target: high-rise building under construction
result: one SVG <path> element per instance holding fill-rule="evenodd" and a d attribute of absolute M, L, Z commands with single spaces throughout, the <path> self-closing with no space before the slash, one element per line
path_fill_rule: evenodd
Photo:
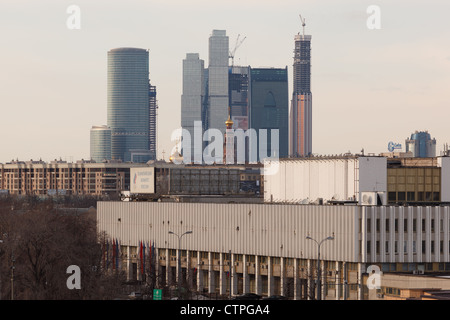
<path fill-rule="evenodd" d="M 305 35 L 303 31 L 303 34 L 298 33 L 295 37 L 294 59 L 293 68 L 293 89 L 290 114 L 290 143 L 289 154 L 294 157 L 299 156 L 309 156 L 312 152 L 312 104 L 311 81 L 311 35 Z"/>

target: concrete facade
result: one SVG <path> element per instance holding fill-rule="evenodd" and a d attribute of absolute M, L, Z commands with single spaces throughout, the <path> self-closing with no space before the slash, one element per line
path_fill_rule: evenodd
<path fill-rule="evenodd" d="M 450 207 L 423 207 L 419 208 L 386 206 L 332 205 L 317 206 L 310 205 L 195 203 L 99 202 L 97 215 L 99 231 L 104 231 L 113 239 L 119 239 L 122 254 L 137 249 L 141 241 L 153 243 L 155 255 L 154 268 L 158 276 L 157 286 L 175 285 L 179 258 L 183 277 L 193 290 L 224 294 L 237 294 L 250 292 L 266 295 L 282 294 L 293 299 L 310 299 L 317 274 L 317 244 L 305 237 L 309 236 L 319 241 L 333 234 L 335 240 L 325 241 L 321 247 L 322 299 L 364 299 L 374 293 L 365 284 L 369 266 L 376 265 L 383 272 L 401 272 L 412 275 L 418 272 L 449 272 L 449 255 Z M 141 262 L 137 254 L 133 257 L 122 255 L 124 269 L 130 278 L 144 279 L 144 275 L 139 272 Z M 184 236 L 180 242 L 170 231 L 180 234 L 187 231 L 193 232 Z"/>

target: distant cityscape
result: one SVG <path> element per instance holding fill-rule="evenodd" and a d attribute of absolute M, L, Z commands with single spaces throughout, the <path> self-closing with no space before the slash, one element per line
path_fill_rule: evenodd
<path fill-rule="evenodd" d="M 167 293 L 175 290 L 179 298 L 189 299 L 214 295 L 220 299 L 362 300 L 398 300 L 447 299 L 450 292 L 450 156 L 447 146 L 441 154 L 436 154 L 436 141 L 428 131 L 411 131 L 403 145 L 397 141 L 386 142 L 386 152 L 379 154 L 366 153 L 363 149 L 359 154 L 318 155 L 313 152 L 312 117 L 313 110 L 311 82 L 312 36 L 305 34 L 304 30 L 293 35 L 293 61 L 293 73 L 290 79 L 287 66 L 259 68 L 234 65 L 235 55 L 245 38 L 238 37 L 234 48 L 230 48 L 226 30 L 213 30 L 209 38 L 208 66 L 198 53 L 188 52 L 182 62 L 181 131 L 167 160 L 157 158 L 158 109 L 157 84 L 149 80 L 149 50 L 127 47 L 110 49 L 107 54 L 107 104 L 106 123 L 93 124 L 90 130 L 90 158 L 74 161 L 15 160 L 0 164 L 0 197 L 30 196 L 42 199 L 87 196 L 98 197 L 95 215 L 98 233 L 106 233 L 102 247 L 101 270 L 107 273 L 123 272 L 127 281 L 148 292 L 147 299 L 161 298 L 159 290 L 164 290 L 163 298 L 170 298 Z M 205 156 L 212 155 L 212 164 L 204 161 Z M 239 154 L 244 155 L 244 161 L 237 161 Z M 291 78 L 292 97 L 288 95 Z M 243 146 L 236 141 L 243 136 Z M 219 135 L 225 138 L 216 144 Z"/>

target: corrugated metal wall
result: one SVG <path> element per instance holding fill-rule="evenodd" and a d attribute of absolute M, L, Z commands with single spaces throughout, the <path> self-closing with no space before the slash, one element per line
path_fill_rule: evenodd
<path fill-rule="evenodd" d="M 356 206 L 335 206 L 244 204 L 196 203 L 123 202 L 99 202 L 97 213 L 99 231 L 106 231 L 110 237 L 120 239 L 123 245 L 137 246 L 140 241 L 153 241 L 158 248 L 178 248 L 178 238 L 167 233 L 172 231 L 180 235 L 185 231 L 192 230 L 193 234 L 182 237 L 181 249 L 197 251 L 219 252 L 240 254 L 309 259 L 317 259 L 317 244 L 304 238 L 308 235 L 319 241 L 334 233 L 335 240 L 325 242 L 321 247 L 321 258 L 327 260 L 358 262 L 358 219 L 361 208 Z"/>

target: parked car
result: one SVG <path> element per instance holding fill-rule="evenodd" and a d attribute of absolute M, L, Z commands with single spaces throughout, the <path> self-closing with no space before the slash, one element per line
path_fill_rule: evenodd
<path fill-rule="evenodd" d="M 262 300 L 288 300 L 287 297 L 280 295 L 273 295 L 271 296 L 270 296 L 262 298 Z"/>
<path fill-rule="evenodd" d="M 142 294 L 139 292 L 131 292 L 128 297 L 131 299 L 136 300 L 142 300 L 143 298 Z"/>
<path fill-rule="evenodd" d="M 246 293 L 241 295 L 233 297 L 232 300 L 260 300 L 261 298 L 261 296 L 253 293 Z"/>

